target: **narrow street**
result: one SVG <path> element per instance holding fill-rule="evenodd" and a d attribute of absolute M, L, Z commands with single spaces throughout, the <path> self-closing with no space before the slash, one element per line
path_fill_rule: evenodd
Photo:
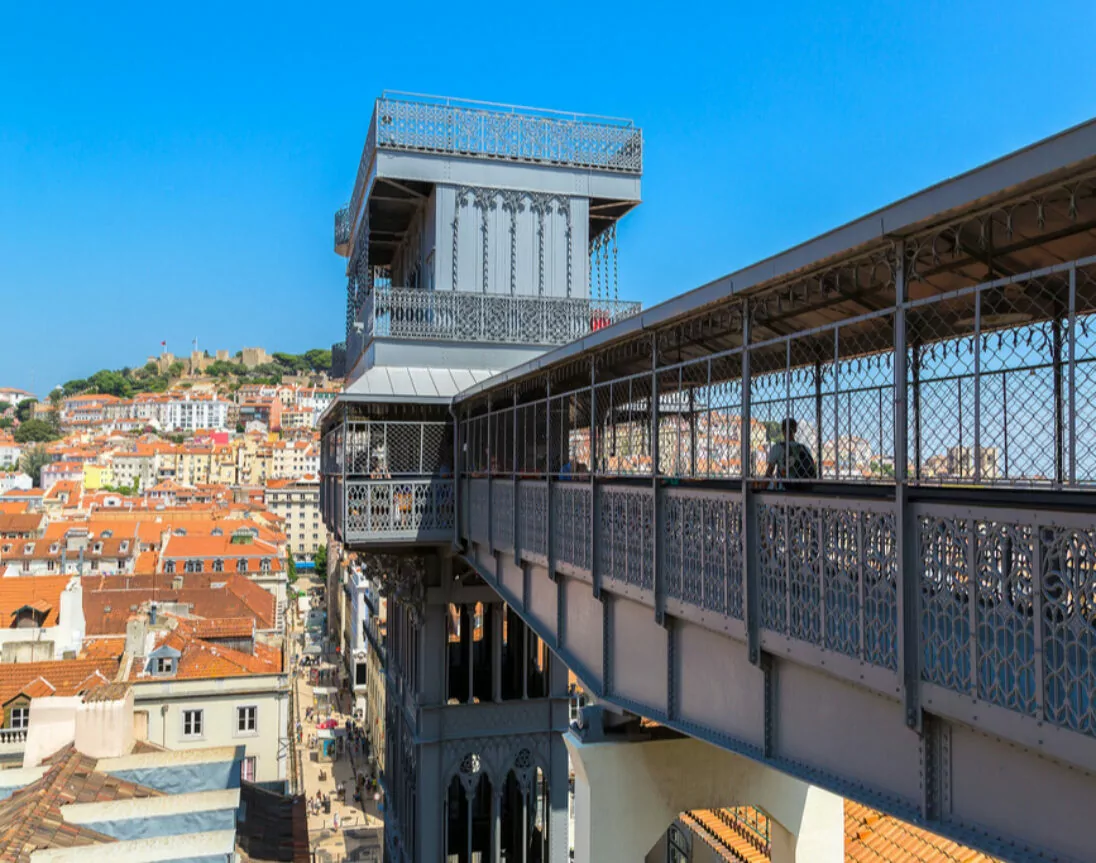
<path fill-rule="evenodd" d="M 379 863 L 383 856 L 383 816 L 367 783 L 362 787 L 360 803 L 354 800 L 359 777 L 368 779 L 371 774 L 366 745 L 359 738 L 353 743 L 346 732 L 347 722 L 354 720 L 350 696 L 336 684 L 337 695 L 334 706 L 317 706 L 315 688 L 310 681 L 313 666 L 302 666 L 305 623 L 294 606 L 289 617 L 295 712 L 291 733 L 297 736 L 302 772 L 302 792 L 306 797 L 310 849 L 314 863 L 342 863 L 348 861 Z M 320 725 L 330 720 L 336 723 L 338 744 L 334 761 L 322 760 L 318 738 Z M 333 652 L 314 658 L 322 660 L 318 667 L 331 670 L 332 679 L 339 682 L 344 675 L 338 655 Z M 294 586 L 306 594 L 323 585 L 308 575 L 302 575 Z M 322 600 L 313 600 L 312 608 L 324 608 Z"/>

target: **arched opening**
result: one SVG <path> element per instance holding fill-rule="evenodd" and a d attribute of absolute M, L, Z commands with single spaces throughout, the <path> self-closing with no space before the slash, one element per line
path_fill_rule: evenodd
<path fill-rule="evenodd" d="M 527 749 L 519 752 L 505 782 L 500 790 L 500 827 L 499 860 L 505 863 L 544 863 L 548 858 L 548 835 L 547 820 L 548 814 L 547 781 L 543 771 L 534 765 L 531 753 Z"/>
<path fill-rule="evenodd" d="M 481 770 L 482 764 L 478 755 L 470 753 L 462 760 L 459 771 L 450 781 L 446 801 L 447 824 L 446 839 L 446 863 L 476 863 L 491 860 L 492 828 L 492 800 L 494 790 L 487 774 Z"/>

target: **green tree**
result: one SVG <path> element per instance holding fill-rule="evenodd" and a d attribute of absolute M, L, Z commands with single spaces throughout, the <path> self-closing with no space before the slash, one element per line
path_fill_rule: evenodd
<path fill-rule="evenodd" d="M 40 445 L 25 449 L 20 460 L 20 469 L 31 477 L 34 486 L 40 486 L 41 474 L 42 467 L 50 463 L 51 459 L 44 446 Z"/>
<path fill-rule="evenodd" d="M 25 422 L 32 418 L 34 405 L 37 404 L 37 399 L 29 398 L 31 399 L 24 399 L 19 402 L 16 408 L 16 418 L 21 422 Z"/>
<path fill-rule="evenodd" d="M 320 545 L 314 556 L 315 573 L 318 578 L 326 578 L 327 570 L 327 550 L 326 545 Z"/>
<path fill-rule="evenodd" d="M 331 363 L 332 359 L 330 350 L 316 349 L 312 349 L 305 352 L 303 356 L 308 363 L 310 368 L 315 371 L 329 371 L 331 367 Z"/>
<path fill-rule="evenodd" d="M 54 429 L 48 422 L 38 419 L 31 419 L 21 425 L 14 431 L 13 435 L 17 443 L 40 442 L 55 440 L 57 435 Z"/>
<path fill-rule="evenodd" d="M 295 583 L 298 577 L 295 560 L 291 552 L 287 554 L 287 579 L 289 584 Z"/>
<path fill-rule="evenodd" d="M 245 433 L 245 427 L 243 423 L 237 422 L 235 429 L 236 433 L 241 434 Z"/>
<path fill-rule="evenodd" d="M 66 397 L 85 392 L 88 388 L 88 382 L 84 379 L 73 379 L 62 384 L 62 395 Z"/>
<path fill-rule="evenodd" d="M 54 406 L 58 406 L 64 398 L 64 391 L 62 387 L 55 387 L 49 394 L 49 400 Z"/>
<path fill-rule="evenodd" d="M 158 372 L 158 364 L 152 361 L 147 362 L 142 370 L 146 375 L 156 375 Z"/>
<path fill-rule="evenodd" d="M 0 429 L 10 429 L 13 425 L 15 420 L 11 417 L 5 416 L 0 418 Z"/>
<path fill-rule="evenodd" d="M 182 376 L 185 371 L 185 366 L 181 361 L 177 360 L 170 364 L 168 371 L 169 378 L 178 378 Z"/>

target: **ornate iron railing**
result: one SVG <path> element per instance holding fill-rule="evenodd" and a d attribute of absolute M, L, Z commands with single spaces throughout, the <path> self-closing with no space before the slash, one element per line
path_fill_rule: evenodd
<path fill-rule="evenodd" d="M 369 169 L 377 149 L 449 154 L 477 158 L 579 167 L 633 175 L 642 174 L 643 134 L 630 120 L 422 95 L 392 93 L 377 99 L 359 166 L 350 207 L 351 216 L 358 213 Z"/>
<path fill-rule="evenodd" d="M 641 307 L 639 302 L 582 298 L 523 296 L 385 288 L 372 290 L 367 296 L 361 314 L 366 338 L 375 337 L 538 345 L 555 345 L 567 343 L 639 312 Z"/>
<path fill-rule="evenodd" d="M 334 242 L 336 253 L 349 244 L 351 235 L 351 225 L 349 204 L 337 210 L 335 215 Z"/>
<path fill-rule="evenodd" d="M 419 479 L 348 480 L 345 484 L 345 519 L 343 523 L 343 541 L 347 543 L 370 541 L 443 541 L 452 537 L 454 513 L 453 481 L 449 479 L 423 478 Z"/>

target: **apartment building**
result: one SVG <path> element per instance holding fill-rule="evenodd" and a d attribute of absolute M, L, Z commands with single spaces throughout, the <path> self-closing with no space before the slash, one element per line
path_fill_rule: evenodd
<path fill-rule="evenodd" d="M 319 447 L 310 440 L 296 440 L 294 441 L 280 441 L 272 445 L 272 461 L 270 479 L 293 479 L 309 475 L 319 476 Z"/>
<path fill-rule="evenodd" d="M 223 429 L 227 427 L 228 402 L 215 397 L 194 395 L 187 394 L 181 398 L 173 398 L 160 405 L 160 425 L 164 430 L 191 432 L 200 429 Z"/>
<path fill-rule="evenodd" d="M 11 435 L 4 433 L 0 433 L 0 468 L 11 468 L 17 466 L 21 457 L 22 447 L 14 439 Z"/>
<path fill-rule="evenodd" d="M 264 502 L 268 510 L 284 519 L 289 550 L 297 560 L 310 560 L 322 545 L 327 544 L 326 530 L 322 522 L 319 503 L 319 481 L 316 474 L 310 474 L 295 480 L 271 480 L 265 485 Z"/>

